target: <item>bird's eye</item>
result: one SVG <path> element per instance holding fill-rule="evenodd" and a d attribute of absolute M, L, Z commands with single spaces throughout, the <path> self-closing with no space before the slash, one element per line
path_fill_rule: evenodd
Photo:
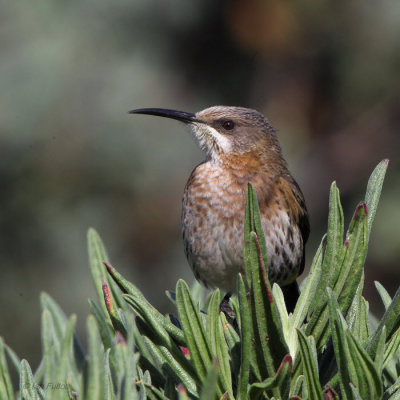
<path fill-rule="evenodd" d="M 222 125 L 224 129 L 229 131 L 233 129 L 235 125 L 233 121 L 229 120 L 225 120 L 227 121 L 223 121 Z"/>

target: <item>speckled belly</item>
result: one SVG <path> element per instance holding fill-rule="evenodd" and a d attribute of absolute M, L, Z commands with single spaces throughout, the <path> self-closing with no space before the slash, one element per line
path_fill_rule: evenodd
<path fill-rule="evenodd" d="M 210 168 L 203 164 L 202 169 L 189 179 L 183 198 L 182 219 L 182 229 L 185 251 L 186 255 L 196 277 L 208 287 L 217 287 L 227 291 L 234 291 L 236 287 L 237 273 L 244 270 L 243 262 L 245 191 L 248 182 L 242 183 L 228 176 L 222 176 L 218 168 Z M 302 241 L 300 232 L 297 226 L 293 224 L 284 208 L 278 205 L 280 199 L 272 199 L 270 203 L 272 207 L 260 206 L 261 219 L 266 241 L 270 281 L 286 284 L 296 278 L 300 266 L 302 255 Z"/>

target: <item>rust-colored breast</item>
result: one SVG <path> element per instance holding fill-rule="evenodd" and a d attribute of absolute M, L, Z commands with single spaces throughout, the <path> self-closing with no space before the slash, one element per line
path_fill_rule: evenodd
<path fill-rule="evenodd" d="M 245 192 L 249 181 L 255 186 L 259 201 L 261 218 L 266 240 L 270 280 L 284 284 L 295 279 L 300 272 L 304 256 L 304 241 L 299 222 L 304 211 L 293 191 L 296 185 L 282 177 L 277 178 L 268 173 L 260 173 L 260 168 L 248 169 L 233 166 L 228 168 L 224 165 L 205 162 L 197 167 L 193 172 L 184 190 L 182 213 L 182 230 L 186 255 L 197 279 L 209 286 L 231 291 L 235 289 L 237 273 L 243 270 L 243 259 Z"/>

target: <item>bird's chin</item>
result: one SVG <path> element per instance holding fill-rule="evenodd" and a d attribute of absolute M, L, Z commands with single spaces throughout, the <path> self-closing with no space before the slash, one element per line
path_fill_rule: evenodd
<path fill-rule="evenodd" d="M 210 135 L 205 130 L 198 127 L 193 127 L 192 129 L 194 136 L 196 139 L 202 151 L 206 154 L 207 158 L 212 158 L 213 154 L 214 156 L 216 152 L 216 142 L 214 138 L 210 137 Z"/>

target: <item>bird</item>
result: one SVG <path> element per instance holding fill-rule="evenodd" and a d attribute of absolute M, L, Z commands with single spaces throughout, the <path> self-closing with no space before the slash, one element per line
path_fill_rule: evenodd
<path fill-rule="evenodd" d="M 130 114 L 142 114 L 163 117 L 181 121 L 190 127 L 201 149 L 205 154 L 205 160 L 194 168 L 186 184 L 183 195 L 182 203 L 181 226 L 185 253 L 189 264 L 197 280 L 209 288 L 218 288 L 229 293 L 235 292 L 238 272 L 244 273 L 243 249 L 244 245 L 244 223 L 246 190 L 249 183 L 254 186 L 258 198 L 261 222 L 265 237 L 269 279 L 271 283 L 276 283 L 282 288 L 288 312 L 293 312 L 299 295 L 299 289 L 296 279 L 303 272 L 305 263 L 305 247 L 310 231 L 308 213 L 302 191 L 290 172 L 277 137 L 277 133 L 266 117 L 256 110 L 233 106 L 212 106 L 196 113 L 160 108 L 142 108 L 129 111 Z"/>

